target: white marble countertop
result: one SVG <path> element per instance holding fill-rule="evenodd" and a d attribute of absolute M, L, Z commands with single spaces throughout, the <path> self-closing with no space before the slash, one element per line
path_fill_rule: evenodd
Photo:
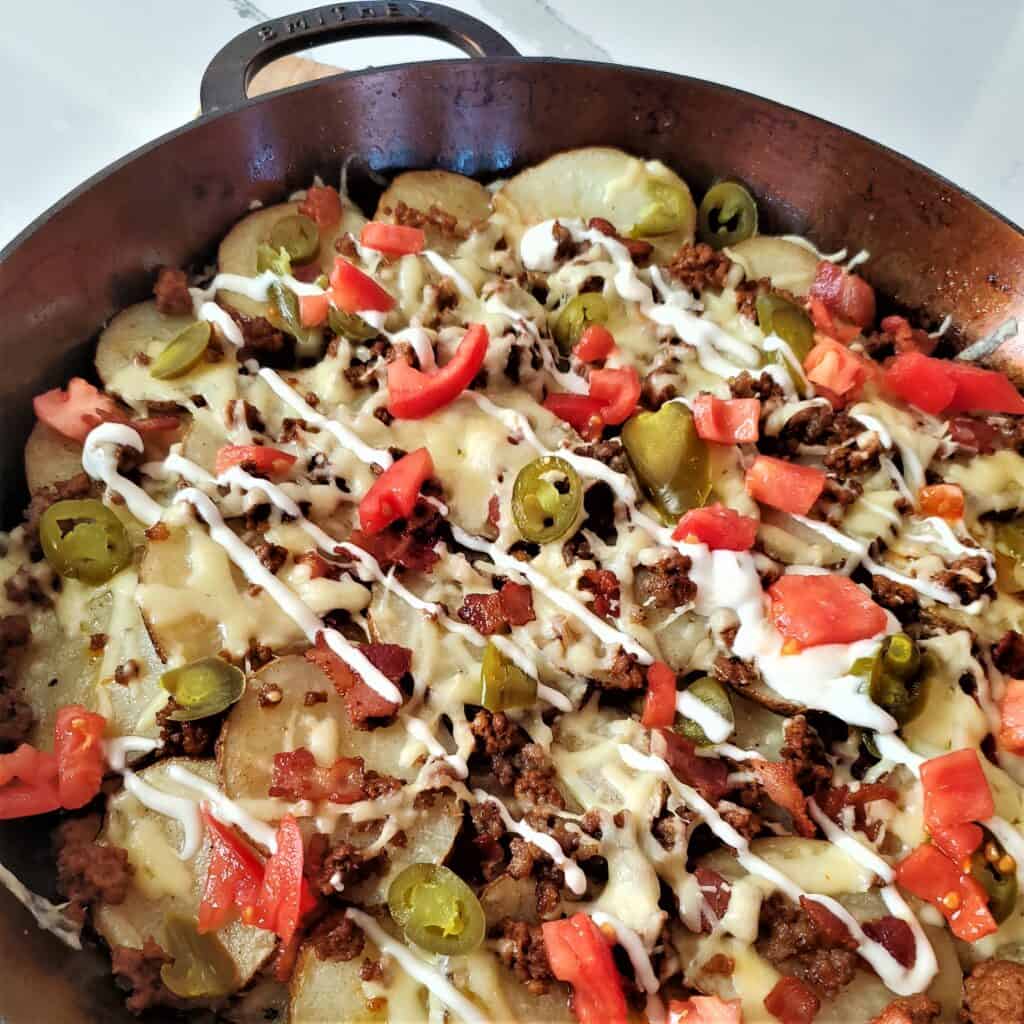
<path fill-rule="evenodd" d="M 1019 223 L 1024 223 L 1024 132 L 1020 131 L 1024 6 L 1019 0 L 995 0 L 969 10 L 952 0 L 861 0 L 857 3 L 737 0 L 727 4 L 650 0 L 449 0 L 450 5 L 482 18 L 504 33 L 522 53 L 609 61 L 680 72 L 744 88 L 816 114 L 871 136 L 941 172 Z M 0 41 L 0 78 L 6 143 L 0 158 L 0 245 L 70 189 L 117 157 L 190 119 L 197 111 L 199 81 L 207 61 L 231 37 L 252 23 L 307 7 L 311 0 L 176 0 L 172 5 L 146 0 L 51 0 L 43 10 L 26 3 L 9 4 Z M 380 38 L 312 50 L 318 59 L 351 68 L 457 55 L 447 44 L 417 38 Z"/>

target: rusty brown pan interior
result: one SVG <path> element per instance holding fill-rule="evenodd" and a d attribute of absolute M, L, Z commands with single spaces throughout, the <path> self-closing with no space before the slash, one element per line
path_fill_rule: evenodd
<path fill-rule="evenodd" d="M 466 16 L 430 4 L 375 3 L 329 7 L 251 29 L 223 51 L 204 80 L 204 107 L 228 104 L 122 160 L 72 193 L 0 253 L 0 437 L 0 466 L 7 526 L 17 520 L 24 498 L 20 457 L 32 420 L 30 396 L 88 368 L 96 330 L 120 307 L 146 297 L 159 265 L 202 265 L 219 238 L 253 201 L 274 202 L 318 173 L 333 182 L 349 157 L 351 190 L 372 209 L 377 177 L 410 168 L 440 167 L 487 179 L 503 176 L 565 148 L 601 143 L 667 162 L 685 178 L 698 196 L 716 176 L 740 178 L 759 198 L 763 231 L 803 233 L 825 250 L 867 248 L 873 258 L 861 271 L 891 305 L 916 312 L 932 324 L 949 313 L 963 338 L 973 341 L 1024 310 L 1024 233 L 988 208 L 930 171 L 873 142 L 824 121 L 746 93 L 682 76 L 600 64 L 500 56 L 516 52 L 495 33 Z M 76 955 L 39 930 L 6 892 L 0 892 L 0 1017 L 9 1021 L 91 1022 L 128 1019 L 109 976 L 109 960 L 97 951 Z M 246 102 L 244 82 L 267 59 L 318 41 L 363 34 L 412 30 L 446 39 L 483 59 L 412 64 L 339 76 Z M 0 829 L 0 859 L 39 891 L 53 893 L 47 822 L 24 821 Z"/>

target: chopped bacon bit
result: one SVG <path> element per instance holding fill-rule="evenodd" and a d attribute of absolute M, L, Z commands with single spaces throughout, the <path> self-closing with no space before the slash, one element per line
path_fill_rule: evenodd
<path fill-rule="evenodd" d="M 702 911 L 702 931 L 710 932 L 717 923 L 727 912 L 731 897 L 731 887 L 725 878 L 715 870 L 705 867 L 698 867 L 694 873 L 706 906 Z M 714 916 L 716 921 L 710 921 L 707 913 L 708 909 Z"/>
<path fill-rule="evenodd" d="M 620 590 L 618 578 L 610 570 L 598 569 L 588 569 L 583 573 L 578 585 L 580 589 L 588 591 L 595 595 L 591 606 L 595 614 L 604 617 L 618 617 L 620 610 Z"/>
<path fill-rule="evenodd" d="M 269 796 L 294 800 L 328 800 L 335 803 L 348 804 L 364 799 L 364 763 L 362 757 L 340 758 L 329 767 L 318 766 L 313 754 L 306 748 L 302 747 L 293 751 L 275 754 Z"/>
<path fill-rule="evenodd" d="M 784 1024 L 810 1024 L 820 1008 L 820 1001 L 811 988 L 800 979 L 790 976 L 782 976 L 764 1000 L 765 1008 L 775 1017 Z"/>
<path fill-rule="evenodd" d="M 816 835 L 816 826 L 807 811 L 806 799 L 796 782 L 791 762 L 779 763 L 758 759 L 752 763 L 753 769 L 769 798 L 775 803 L 790 813 L 797 832 L 804 836 L 810 837 Z"/>
<path fill-rule="evenodd" d="M 464 602 L 457 613 L 458 617 L 469 625 L 479 633 L 486 636 L 505 631 L 508 624 L 505 617 L 500 596 L 497 592 L 486 594 L 470 594 L 465 597 Z"/>
<path fill-rule="evenodd" d="M 801 894 L 800 905 L 807 914 L 816 929 L 830 946 L 837 946 L 849 948 L 856 948 L 856 943 L 845 923 L 820 902 Z"/>
<path fill-rule="evenodd" d="M 495 494 L 490 497 L 488 504 L 488 510 L 487 521 L 496 529 L 500 528 L 500 501 L 498 495 Z"/>
<path fill-rule="evenodd" d="M 390 718 L 397 712 L 399 706 L 384 698 L 371 687 L 339 657 L 327 647 L 321 635 L 318 639 L 317 646 L 306 651 L 305 657 L 320 668 L 331 680 L 336 690 L 343 698 L 353 724 L 358 728 L 366 728 L 369 719 Z M 397 684 L 410 670 L 412 651 L 399 645 L 371 643 L 356 645 L 373 666 L 392 682 Z"/>
<path fill-rule="evenodd" d="M 916 958 L 916 945 L 911 927 L 904 921 L 889 914 L 874 921 L 869 921 L 862 925 L 863 930 L 870 938 L 884 946 L 889 953 L 903 966 L 908 969 L 912 967 Z"/>
<path fill-rule="evenodd" d="M 882 319 L 880 323 L 881 330 L 892 337 L 894 346 L 898 352 L 913 351 L 921 352 L 925 355 L 931 355 L 938 342 L 938 338 L 932 338 L 922 329 L 913 327 L 906 318 L 896 315 L 892 315 Z"/>
<path fill-rule="evenodd" d="M 507 580 L 501 587 L 500 594 L 502 608 L 505 618 L 511 626 L 520 626 L 525 625 L 535 620 L 535 615 L 532 598 L 532 590 L 530 586 Z"/>
<path fill-rule="evenodd" d="M 729 768 L 721 758 L 699 756 L 693 743 L 672 731 L 663 729 L 659 734 L 665 745 L 665 759 L 674 774 L 683 782 L 694 787 L 706 799 L 712 803 L 717 803 L 731 789 L 728 780 Z"/>

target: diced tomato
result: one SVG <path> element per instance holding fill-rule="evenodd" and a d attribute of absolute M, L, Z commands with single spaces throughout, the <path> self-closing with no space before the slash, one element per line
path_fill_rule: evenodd
<path fill-rule="evenodd" d="M 995 804 L 976 749 L 966 748 L 926 760 L 921 766 L 920 776 L 924 794 L 924 820 L 930 832 L 969 822 L 983 821 L 995 814 Z"/>
<path fill-rule="evenodd" d="M 342 215 L 342 200 L 337 190 L 329 186 L 312 186 L 307 191 L 306 197 L 301 203 L 297 211 L 315 221 L 319 228 L 329 228 L 339 223 Z"/>
<path fill-rule="evenodd" d="M 369 222 L 361 229 L 360 242 L 364 247 L 390 255 L 402 255 L 419 253 L 426 247 L 425 233 L 421 228 L 378 222 Z"/>
<path fill-rule="evenodd" d="M 980 826 L 973 823 L 963 823 L 946 828 L 936 829 L 931 833 L 931 840 L 938 849 L 955 863 L 959 865 L 982 845 L 984 835 Z"/>
<path fill-rule="evenodd" d="M 728 780 L 729 769 L 725 761 L 718 757 L 706 757 L 696 754 L 696 747 L 691 741 L 669 729 L 661 729 L 658 735 L 664 746 L 664 758 L 675 776 L 683 782 L 693 787 L 707 800 L 714 804 L 721 800 L 731 787 Z"/>
<path fill-rule="evenodd" d="M 929 356 L 936 346 L 938 339 L 930 337 L 924 330 L 912 327 L 906 318 L 895 315 L 891 315 L 882 319 L 880 323 L 881 330 L 892 337 L 897 352 L 917 351 Z"/>
<path fill-rule="evenodd" d="M 671 726 L 675 718 L 676 708 L 676 675 L 668 665 L 660 661 L 655 661 L 647 670 L 647 687 L 641 721 L 646 728 L 665 727 Z"/>
<path fill-rule="evenodd" d="M 862 278 L 845 270 L 828 260 L 821 260 L 818 265 L 815 278 L 809 290 L 810 296 L 821 300 L 831 313 L 861 327 L 868 327 L 875 319 L 876 307 L 875 295 L 871 286 Z"/>
<path fill-rule="evenodd" d="M 919 506 L 922 513 L 927 516 L 934 516 L 953 521 L 963 519 L 965 503 L 963 490 L 957 485 L 953 484 L 938 484 L 923 486 L 919 493 Z"/>
<path fill-rule="evenodd" d="M 543 403 L 544 408 L 574 428 L 584 439 L 595 440 L 600 437 L 604 425 L 601 403 L 595 399 L 585 395 L 565 393 L 555 393 L 547 396 Z"/>
<path fill-rule="evenodd" d="M 572 352 L 583 362 L 590 363 L 604 360 L 611 354 L 615 347 L 614 337 L 609 330 L 600 323 L 591 323 L 582 332 Z"/>
<path fill-rule="evenodd" d="M 92 429 L 103 421 L 115 418 L 118 414 L 117 406 L 112 398 L 104 394 L 82 378 L 74 377 L 69 382 L 66 391 L 58 387 L 33 398 L 33 408 L 37 418 L 64 436 L 83 443 Z"/>
<path fill-rule="evenodd" d="M 997 925 L 988 908 L 986 891 L 973 877 L 963 874 L 957 865 L 932 844 L 922 844 L 896 866 L 895 875 L 898 884 L 920 898 L 932 903 L 946 918 L 954 935 L 964 941 L 973 942 L 997 930 Z"/>
<path fill-rule="evenodd" d="M 1001 721 L 998 737 L 1000 746 L 1013 753 L 1024 754 L 1024 680 L 1008 679 L 1004 695 L 1000 705 Z"/>
<path fill-rule="evenodd" d="M 350 717 L 355 725 L 365 724 L 368 719 L 390 717 L 397 710 L 396 705 L 382 696 L 370 686 L 327 646 L 321 634 L 316 646 L 305 651 L 305 657 L 320 668 L 330 679 L 336 690 L 344 700 Z M 392 682 L 397 684 L 411 668 L 411 651 L 398 645 L 370 643 L 357 646 L 369 661 Z"/>
<path fill-rule="evenodd" d="M 511 626 L 525 625 L 535 620 L 535 615 L 532 598 L 532 588 L 528 585 L 521 584 L 508 580 L 502 585 L 499 593 L 502 610 L 505 618 Z"/>
<path fill-rule="evenodd" d="M 106 765 L 102 741 L 106 725 L 106 718 L 79 705 L 66 705 L 58 710 L 55 722 L 55 752 L 57 760 L 59 780 L 58 789 L 62 808 L 72 810 L 82 807 L 95 797 L 99 791 Z"/>
<path fill-rule="evenodd" d="M 801 980 L 792 976 L 782 976 L 764 999 L 765 1008 L 783 1024 L 810 1024 L 820 1008 L 820 1001 L 811 988 Z"/>
<path fill-rule="evenodd" d="M 907 968 L 912 967 L 916 959 L 916 943 L 910 926 L 902 919 L 890 915 L 886 915 L 876 920 L 867 922 L 862 925 L 864 932 L 871 938 L 882 945 L 898 963 Z"/>
<path fill-rule="evenodd" d="M 210 840 L 210 853 L 198 917 L 198 930 L 200 934 L 217 930 L 226 924 L 233 911 L 237 911 L 246 923 L 254 923 L 256 918 L 256 906 L 264 876 L 263 862 L 252 848 L 231 829 L 215 818 L 204 805 L 202 812 Z"/>
<path fill-rule="evenodd" d="M 742 1005 L 739 999 L 724 1000 L 717 996 L 693 996 L 684 1001 L 672 1000 L 669 1004 L 668 1024 L 742 1024 Z"/>
<path fill-rule="evenodd" d="M 234 466 L 241 466 L 248 471 L 267 476 L 282 475 L 296 462 L 296 456 L 269 446 L 251 445 L 230 445 L 219 448 L 215 462 L 215 473 L 218 477 Z"/>
<path fill-rule="evenodd" d="M 641 383 L 637 370 L 632 366 L 614 369 L 596 369 L 591 371 L 589 397 L 599 403 L 601 418 L 606 425 L 619 425 L 629 418 L 635 410 L 641 394 Z"/>
<path fill-rule="evenodd" d="M 887 620 L 885 612 L 863 589 L 846 576 L 832 574 L 814 575 L 789 574 L 782 577 L 768 589 L 771 605 L 771 616 L 776 627 L 783 636 L 804 648 L 827 644 L 847 644 L 878 635 L 886 628 Z"/>
<path fill-rule="evenodd" d="M 691 407 L 698 436 L 704 440 L 721 444 L 752 443 L 758 441 L 761 404 L 759 399 L 735 399 L 723 400 L 706 393 L 697 396 L 693 401 Z"/>
<path fill-rule="evenodd" d="M 813 296 L 808 299 L 808 310 L 815 328 L 818 332 L 841 343 L 845 344 L 859 336 L 861 332 L 859 327 L 833 315 L 822 300 Z"/>
<path fill-rule="evenodd" d="M 388 410 L 394 417 L 402 419 L 421 419 L 453 402 L 472 382 L 482 367 L 489 343 L 487 328 L 482 324 L 473 324 L 467 330 L 454 355 L 446 365 L 429 373 L 418 370 L 399 358 L 388 364 Z"/>
<path fill-rule="evenodd" d="M 770 800 L 791 814 L 795 829 L 801 835 L 809 837 L 816 835 L 816 826 L 809 816 L 806 804 L 806 798 L 797 784 L 792 763 L 788 762 L 773 762 L 760 758 L 750 761 L 757 778 Z"/>
<path fill-rule="evenodd" d="M 813 467 L 807 467 L 769 456 L 758 455 L 746 473 L 745 484 L 747 492 L 759 502 L 792 514 L 806 515 L 821 495 L 825 485 L 826 475 L 824 471 Z"/>
<path fill-rule="evenodd" d="M 330 305 L 330 296 L 327 292 L 319 295 L 299 295 L 300 321 L 303 327 L 317 327 L 324 323 L 328 317 Z"/>
<path fill-rule="evenodd" d="M 378 478 L 360 501 L 358 513 L 362 529 L 369 534 L 375 534 L 396 520 L 409 517 L 415 507 L 423 483 L 430 478 L 434 470 L 433 463 L 429 451 L 425 448 L 420 448 L 397 460 Z"/>
<path fill-rule="evenodd" d="M 10 819 L 47 813 L 56 810 L 60 807 L 57 758 L 53 753 L 43 752 L 28 744 L 21 744 L 14 752 L 0 756 L 0 819 Z"/>
<path fill-rule="evenodd" d="M 262 884 L 257 901 L 255 922 L 258 927 L 275 932 L 287 944 L 294 935 L 303 911 L 305 882 L 303 875 L 304 852 L 302 836 L 294 817 L 288 813 L 281 821 L 277 831 L 277 851 L 266 861 Z"/>
<path fill-rule="evenodd" d="M 946 409 L 952 401 L 957 387 L 946 369 L 948 361 L 931 358 L 915 352 L 908 352 L 899 355 L 888 364 L 882 376 L 882 387 L 889 393 L 929 414 L 936 415 Z"/>
<path fill-rule="evenodd" d="M 615 965 L 608 942 L 588 914 L 578 913 L 567 919 L 543 922 L 542 931 L 548 961 L 555 978 L 573 985 L 573 1008 L 579 1024 L 627 1024 L 627 1009 L 621 977 Z"/>
<path fill-rule="evenodd" d="M 330 278 L 331 291 L 335 305 L 346 312 L 353 313 L 364 311 L 388 312 L 395 306 L 395 299 L 371 277 L 340 256 L 337 256 Z"/>
<path fill-rule="evenodd" d="M 282 797 L 293 801 L 302 800 L 318 801 L 325 800 L 340 804 L 350 804 L 365 798 L 365 780 L 364 763 L 362 757 L 344 757 L 336 759 L 329 767 L 319 765 L 310 751 L 304 747 L 291 751 L 274 754 L 271 784 L 268 791 L 271 797 Z"/>
<path fill-rule="evenodd" d="M 960 362 L 946 360 L 942 361 L 955 386 L 955 393 L 946 411 L 951 413 L 962 412 L 975 412 L 1024 414 L 1024 398 L 1004 374 L 994 370 L 987 370 Z"/>
<path fill-rule="evenodd" d="M 750 549 L 755 541 L 759 524 L 756 519 L 741 514 L 720 504 L 715 504 L 687 512 L 682 516 L 672 534 L 674 540 L 704 544 L 711 550 L 745 551 Z"/>
<path fill-rule="evenodd" d="M 808 380 L 845 400 L 854 398 L 866 381 L 878 373 L 876 368 L 840 343 L 830 338 L 820 337 L 815 345 L 805 358 L 803 366 Z"/>

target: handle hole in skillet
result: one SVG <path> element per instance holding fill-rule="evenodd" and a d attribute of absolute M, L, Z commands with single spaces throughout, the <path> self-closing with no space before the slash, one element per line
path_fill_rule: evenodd
<path fill-rule="evenodd" d="M 458 59 L 469 59 L 460 49 L 446 42 L 421 36 L 408 35 L 344 41 L 310 48 L 299 53 L 279 58 L 260 70 L 249 84 L 247 95 L 252 97 L 344 71 L 415 61 Z"/>

